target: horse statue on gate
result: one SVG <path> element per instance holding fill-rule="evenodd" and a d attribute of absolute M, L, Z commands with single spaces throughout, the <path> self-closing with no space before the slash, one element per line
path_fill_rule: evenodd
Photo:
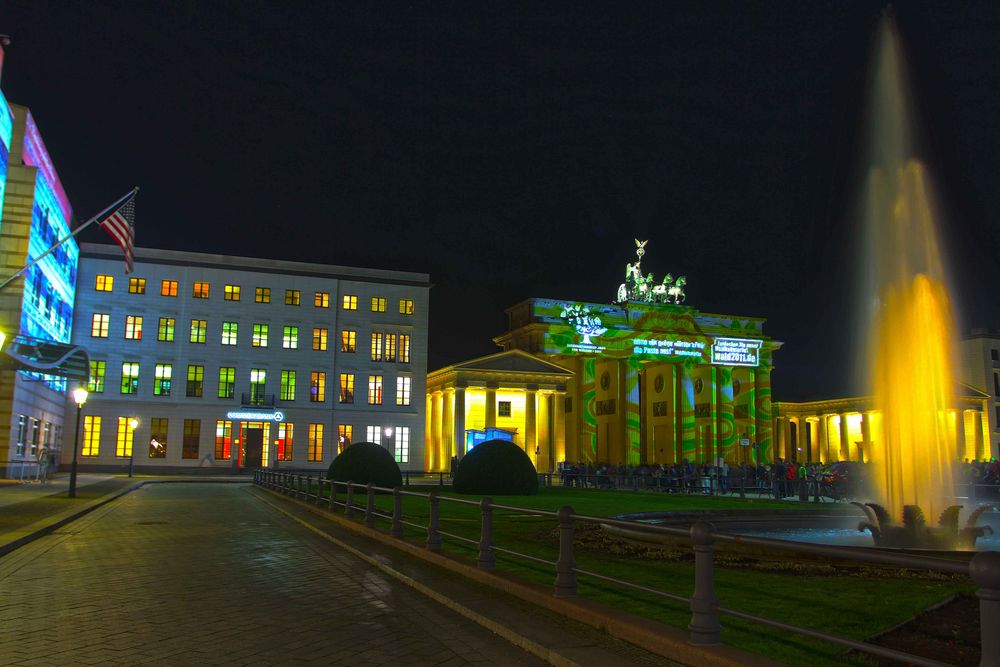
<path fill-rule="evenodd" d="M 651 272 L 644 277 L 641 268 L 641 261 L 645 251 L 645 245 L 649 242 L 635 239 L 636 247 L 637 261 L 633 263 L 627 263 L 625 271 L 625 281 L 619 285 L 616 303 L 636 302 L 655 303 L 668 303 L 679 305 L 685 301 L 684 286 L 686 282 L 686 277 L 682 276 L 675 280 L 671 274 L 666 274 L 661 283 L 657 284 Z"/>

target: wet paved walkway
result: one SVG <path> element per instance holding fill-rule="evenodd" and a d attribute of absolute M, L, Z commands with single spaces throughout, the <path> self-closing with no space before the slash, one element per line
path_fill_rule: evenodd
<path fill-rule="evenodd" d="M 253 498 L 247 486 L 228 484 L 159 484 L 146 486 L 0 559 L 0 665 L 276 665 L 295 664 L 530 665 L 543 663 L 476 624 L 392 580 L 354 556 L 332 549 L 327 542 Z"/>

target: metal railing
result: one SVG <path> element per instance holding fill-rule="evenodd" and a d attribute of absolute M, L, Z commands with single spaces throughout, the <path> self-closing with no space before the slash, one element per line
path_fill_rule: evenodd
<path fill-rule="evenodd" d="M 576 514 L 572 507 L 564 506 L 557 512 L 495 504 L 490 497 L 477 501 L 441 496 L 437 490 L 426 493 L 328 480 L 321 476 L 260 469 L 254 472 L 254 484 L 290 497 L 334 511 L 341 507 L 345 516 L 352 517 L 362 510 L 364 525 L 374 530 L 379 519 L 390 521 L 389 535 L 402 539 L 404 525 L 426 532 L 426 549 L 440 552 L 443 536 L 478 548 L 477 564 L 480 569 L 495 569 L 497 552 L 551 566 L 555 575 L 553 595 L 557 597 L 575 597 L 577 590 L 577 575 L 586 576 L 679 602 L 688 603 L 691 613 L 689 642 L 708 647 L 721 644 L 721 615 L 726 615 L 827 642 L 872 655 L 925 667 L 941 667 L 948 664 L 869 643 L 850 639 L 721 606 L 715 594 L 714 571 L 714 543 L 718 541 L 858 562 L 932 571 L 969 576 L 976 585 L 980 606 L 981 665 L 1000 665 L 1000 579 L 1000 552 L 989 551 L 979 552 L 968 562 L 889 551 L 858 550 L 842 547 L 787 542 L 773 539 L 717 533 L 709 522 L 698 521 L 689 530 L 643 524 L 622 520 Z M 574 548 L 575 526 L 577 522 L 607 525 L 651 534 L 683 538 L 690 541 L 694 553 L 695 573 L 694 594 L 689 597 L 663 591 L 576 567 Z M 558 522 L 559 552 L 556 562 L 497 546 L 493 538 L 493 510 L 550 518 Z M 440 505 L 442 501 L 479 507 L 482 516 L 479 541 L 440 530 Z M 402 496 L 425 498 L 430 509 L 427 526 L 404 520 Z M 375 493 L 393 494 L 392 515 L 375 510 Z M 358 491 L 366 496 L 363 507 L 355 502 Z M 345 489 L 342 501 L 337 489 Z"/>

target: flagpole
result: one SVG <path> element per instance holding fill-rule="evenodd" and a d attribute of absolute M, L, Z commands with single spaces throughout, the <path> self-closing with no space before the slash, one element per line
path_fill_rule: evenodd
<path fill-rule="evenodd" d="M 136 195 L 140 188 L 137 186 L 127 194 L 88 220 L 68 235 L 62 239 L 31 262 L 3 281 L 0 285 L 1 290 L 22 274 L 54 251 L 59 247 L 105 215 L 109 211 L 114 209 L 119 206 L 130 197 Z"/>

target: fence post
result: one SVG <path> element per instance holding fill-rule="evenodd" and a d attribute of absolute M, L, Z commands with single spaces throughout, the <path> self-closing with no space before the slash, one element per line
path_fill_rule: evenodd
<path fill-rule="evenodd" d="M 390 534 L 394 537 L 403 537 L 402 510 L 402 502 L 401 487 L 395 487 L 393 491 L 394 497 L 393 513 Z"/>
<path fill-rule="evenodd" d="M 322 492 L 324 481 L 322 475 L 317 475 L 317 487 L 316 505 L 318 506 L 322 505 Z"/>
<path fill-rule="evenodd" d="M 721 626 L 715 607 L 719 604 L 714 592 L 713 557 L 713 537 L 714 525 L 699 520 L 690 529 L 695 559 L 695 588 L 690 604 L 692 615 L 689 626 L 691 643 L 697 645 L 716 645 L 720 643 Z"/>
<path fill-rule="evenodd" d="M 554 594 L 557 597 L 572 597 L 576 595 L 577 584 L 574 570 L 575 566 L 574 549 L 574 533 L 573 508 L 569 506 L 563 506 L 558 510 L 559 530 L 559 555 L 556 564 L 556 574 Z"/>
<path fill-rule="evenodd" d="M 367 493 L 367 498 L 365 514 L 365 525 L 370 528 L 374 528 L 376 524 L 375 509 L 374 496 L 375 498 L 374 485 L 371 481 L 366 485 Z"/>
<path fill-rule="evenodd" d="M 481 537 L 479 545 L 478 566 L 482 569 L 492 570 L 495 566 L 496 556 L 492 549 L 492 499 L 487 497 L 482 499 L 480 505 L 482 512 L 482 524 Z"/>
<path fill-rule="evenodd" d="M 292 487 L 293 479 L 291 473 L 286 473 L 284 476 L 283 493 L 286 495 L 291 496 Z"/>
<path fill-rule="evenodd" d="M 439 532 L 439 508 L 440 502 L 438 490 L 432 490 L 428 495 L 428 499 L 430 510 L 430 514 L 427 531 L 426 549 L 433 551 L 440 551 L 441 547 L 441 536 Z"/>
<path fill-rule="evenodd" d="M 1000 664 L 1000 633 L 996 632 L 1000 621 L 1000 552 L 986 550 L 975 555 L 970 562 L 970 576 L 979 588 L 975 594 L 980 600 L 981 666 Z"/>
<path fill-rule="evenodd" d="M 354 515 L 355 511 L 353 498 L 354 492 L 354 486 L 352 481 L 347 481 L 347 491 L 345 507 L 345 516 L 350 517 Z"/>
<path fill-rule="evenodd" d="M 336 504 L 336 497 L 337 481 L 334 479 L 329 480 L 330 484 L 329 511 L 334 511 Z"/>

